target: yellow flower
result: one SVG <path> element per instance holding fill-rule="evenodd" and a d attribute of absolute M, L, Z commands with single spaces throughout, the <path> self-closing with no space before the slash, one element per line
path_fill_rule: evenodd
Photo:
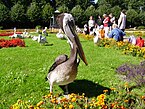
<path fill-rule="evenodd" d="M 70 100 L 72 98 L 74 97 L 71 95 L 69 95 Z"/>
<path fill-rule="evenodd" d="M 85 105 L 85 109 L 89 108 L 88 107 L 88 105 Z"/>
<path fill-rule="evenodd" d="M 57 108 L 60 109 L 62 109 L 62 107 Z"/>
<path fill-rule="evenodd" d="M 129 100 L 124 100 L 125 103 L 129 102 L 127 101 Z"/>
<path fill-rule="evenodd" d="M 75 102 L 76 100 L 76 98 L 72 98 L 71 101 L 71 102 Z"/>
<path fill-rule="evenodd" d="M 47 96 L 49 99 L 52 95 L 52 93 L 49 93 Z"/>
<path fill-rule="evenodd" d="M 71 103 L 69 106 L 69 109 L 74 109 L 74 107 Z"/>
<path fill-rule="evenodd" d="M 45 102 L 41 101 L 38 103 L 37 102 L 37 107 L 39 107 Z"/>
<path fill-rule="evenodd" d="M 125 88 L 129 87 L 128 86 L 128 83 L 127 82 L 124 84 Z"/>

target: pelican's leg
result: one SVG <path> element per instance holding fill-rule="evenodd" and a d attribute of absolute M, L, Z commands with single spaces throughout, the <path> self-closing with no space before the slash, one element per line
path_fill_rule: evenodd
<path fill-rule="evenodd" d="M 69 99 L 69 97 L 68 92 L 69 94 L 68 89 L 68 85 L 64 85 L 66 86 L 64 87 L 66 90 L 66 92 L 64 92 L 64 97 L 68 99 Z"/>
<path fill-rule="evenodd" d="M 50 83 L 50 93 L 54 92 L 53 91 L 53 83 Z"/>
<path fill-rule="evenodd" d="M 66 92 L 65 93 L 67 96 L 69 92 L 68 91 L 68 85 L 65 85 Z"/>

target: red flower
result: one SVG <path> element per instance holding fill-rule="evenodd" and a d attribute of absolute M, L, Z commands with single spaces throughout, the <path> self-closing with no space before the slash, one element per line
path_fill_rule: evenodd
<path fill-rule="evenodd" d="M 16 39 L 7 40 L 3 39 L 0 39 L 0 48 L 4 47 L 8 48 L 6 47 L 14 47 L 18 46 L 21 47 L 25 47 L 25 42 L 22 40 L 18 38 Z"/>

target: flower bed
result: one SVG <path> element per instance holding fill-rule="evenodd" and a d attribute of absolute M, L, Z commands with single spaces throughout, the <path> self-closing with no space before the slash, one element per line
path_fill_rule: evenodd
<path fill-rule="evenodd" d="M 78 36 L 88 40 L 93 40 L 94 36 L 92 35 L 87 35 L 80 33 L 78 33 Z"/>
<path fill-rule="evenodd" d="M 0 48 L 7 47 L 5 48 L 10 47 L 16 47 L 17 46 L 21 47 L 25 47 L 25 42 L 22 40 L 18 38 L 16 39 L 7 40 L 3 39 L 0 39 Z"/>
<path fill-rule="evenodd" d="M 10 36 L 14 34 L 13 32 L 10 32 L 6 33 L 0 33 L 0 36 Z M 16 32 L 16 34 L 22 34 L 22 32 Z"/>
<path fill-rule="evenodd" d="M 101 39 L 96 45 L 100 47 L 111 48 L 111 47 L 118 50 L 122 50 L 123 54 L 125 54 L 135 56 L 141 57 L 145 58 L 145 47 L 141 47 L 130 44 L 132 43 L 126 42 L 121 42 L 123 41 L 117 42 L 113 39 L 109 39 L 103 38 L 105 39 Z"/>
<path fill-rule="evenodd" d="M 145 96 L 136 95 L 136 94 L 129 91 L 129 87 L 128 83 L 125 83 L 124 86 L 121 86 L 117 88 L 110 88 L 110 90 L 103 90 L 104 93 L 92 98 L 85 97 L 85 94 L 80 95 L 76 94 L 73 93 L 68 95 L 68 97 L 61 96 L 57 95 L 54 95 L 51 93 L 42 97 L 44 98 L 39 102 L 36 104 L 32 104 L 31 101 L 27 102 L 27 101 L 18 100 L 16 104 L 11 105 L 10 109 L 22 109 L 20 108 L 29 109 L 133 109 L 138 108 L 143 109 L 145 105 Z"/>

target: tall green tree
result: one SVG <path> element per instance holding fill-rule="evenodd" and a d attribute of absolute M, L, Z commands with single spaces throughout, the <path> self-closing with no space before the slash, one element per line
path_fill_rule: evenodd
<path fill-rule="evenodd" d="M 0 22 L 3 23 L 7 21 L 8 19 L 9 21 L 9 14 L 10 16 L 9 11 L 9 10 L 4 4 L 0 4 Z"/>
<path fill-rule="evenodd" d="M 51 17 L 52 15 L 53 17 L 54 12 L 54 8 L 51 7 L 49 3 L 47 3 L 44 7 L 42 11 L 42 16 L 43 22 L 49 22 Z"/>
<path fill-rule="evenodd" d="M 82 23 L 83 14 L 84 12 L 80 5 L 76 5 L 71 11 L 72 14 L 75 18 L 76 24 L 79 25 L 80 23 L 81 21 Z"/>
<path fill-rule="evenodd" d="M 55 0 L 56 2 L 56 7 L 60 7 L 63 6 L 68 7 L 69 11 L 70 10 L 74 7 L 75 7 L 76 3 L 76 0 Z"/>
<path fill-rule="evenodd" d="M 76 5 L 80 5 L 83 10 L 85 10 L 87 7 L 91 6 L 90 0 L 76 0 Z"/>
<path fill-rule="evenodd" d="M 145 26 L 145 12 L 140 12 L 135 21 L 135 24 L 138 26 Z"/>
<path fill-rule="evenodd" d="M 104 14 L 109 14 L 110 12 L 111 6 L 109 4 L 108 6 L 104 4 L 105 5 L 100 5 L 97 9 L 98 14 L 101 16 Z"/>
<path fill-rule="evenodd" d="M 11 18 L 13 22 L 23 22 L 25 19 L 25 11 L 24 6 L 18 3 L 14 5 L 11 9 Z"/>
<path fill-rule="evenodd" d="M 69 10 L 67 6 L 65 5 L 63 5 L 59 7 L 58 6 L 58 10 L 62 13 L 69 12 Z"/>
<path fill-rule="evenodd" d="M 113 15 L 114 17 L 115 15 L 116 21 L 118 19 L 120 15 L 121 9 L 119 6 L 115 6 L 111 8 L 111 12 Z"/>
<path fill-rule="evenodd" d="M 85 14 L 84 15 L 89 18 L 91 16 L 96 16 L 96 10 L 94 6 L 92 5 L 90 6 L 85 10 Z"/>
<path fill-rule="evenodd" d="M 29 8 L 28 6 L 27 15 L 28 19 L 32 22 L 34 23 L 39 22 L 40 22 L 41 18 L 41 8 L 37 5 L 38 4 L 34 2 L 32 3 L 31 4 Z"/>
<path fill-rule="evenodd" d="M 138 16 L 138 14 L 134 9 L 130 9 L 128 10 L 127 11 L 127 20 L 129 23 L 129 25 L 133 26 L 131 27 L 135 26 L 134 23 L 135 25 L 134 21 L 135 23 Z"/>

